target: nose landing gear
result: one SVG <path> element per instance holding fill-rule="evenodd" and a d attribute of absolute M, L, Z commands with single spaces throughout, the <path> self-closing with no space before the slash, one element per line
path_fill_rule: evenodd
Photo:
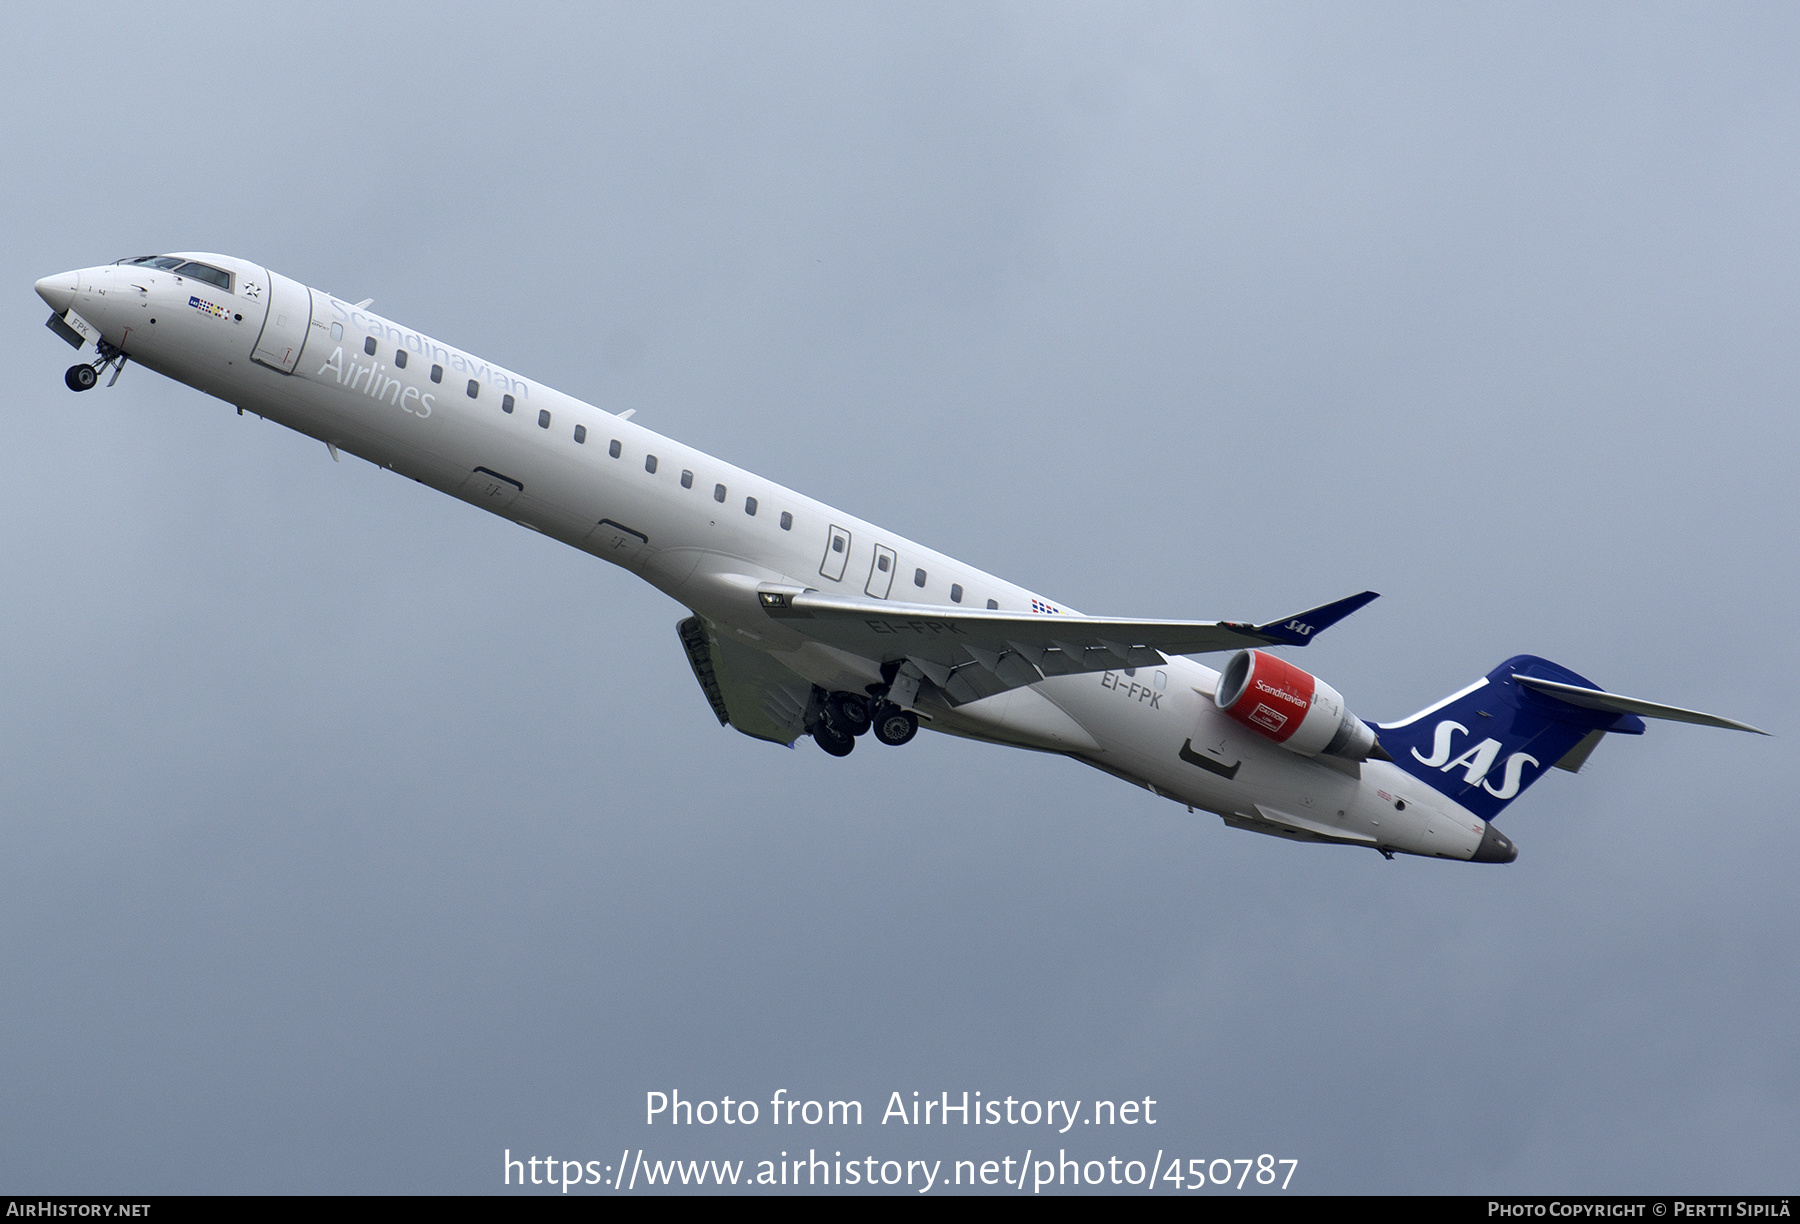
<path fill-rule="evenodd" d="M 97 356 L 95 362 L 72 365 L 65 373 L 65 383 L 71 391 L 82 392 L 97 386 L 100 372 L 110 366 L 115 367 L 109 386 L 115 384 L 128 359 L 128 355 L 118 348 L 101 339 L 96 346 Z"/>

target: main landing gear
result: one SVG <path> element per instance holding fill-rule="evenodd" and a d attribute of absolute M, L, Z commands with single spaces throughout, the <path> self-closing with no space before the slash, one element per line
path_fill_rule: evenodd
<path fill-rule="evenodd" d="M 72 365 L 65 373 L 65 383 L 71 391 L 82 392 L 94 388 L 98 383 L 100 372 L 111 366 L 115 368 L 109 387 L 116 382 L 128 359 L 128 354 L 101 339 L 97 345 L 97 354 L 95 362 Z"/>
<path fill-rule="evenodd" d="M 877 740 L 892 747 L 911 741 L 918 730 L 918 718 L 912 711 L 902 709 L 883 698 L 848 692 L 836 692 L 823 697 L 810 734 L 827 754 L 839 757 L 847 756 L 855 747 L 856 739 L 872 730 Z"/>
<path fill-rule="evenodd" d="M 873 724 L 873 731 L 877 741 L 892 746 L 898 746 L 907 743 L 915 736 L 918 729 L 918 718 L 913 712 L 884 704 L 883 708 L 877 715 Z"/>

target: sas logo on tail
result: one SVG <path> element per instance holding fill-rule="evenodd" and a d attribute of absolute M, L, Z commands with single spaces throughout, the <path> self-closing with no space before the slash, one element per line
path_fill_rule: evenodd
<path fill-rule="evenodd" d="M 1520 751 L 1507 756 L 1500 788 L 1496 788 L 1486 779 L 1504 747 L 1498 740 L 1488 738 L 1470 746 L 1452 758 L 1453 738 L 1456 734 L 1469 735 L 1468 728 L 1448 719 L 1437 724 L 1431 756 L 1422 755 L 1416 747 L 1411 750 L 1413 757 L 1423 765 L 1446 773 L 1458 768 L 1465 768 L 1464 782 L 1471 786 L 1478 784 L 1495 799 L 1510 800 L 1520 792 L 1524 767 L 1539 765 L 1537 759 Z"/>

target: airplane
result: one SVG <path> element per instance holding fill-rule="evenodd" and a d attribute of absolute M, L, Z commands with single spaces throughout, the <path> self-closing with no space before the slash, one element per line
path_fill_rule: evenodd
<path fill-rule="evenodd" d="M 46 326 L 80 352 L 64 382 L 84 393 L 133 362 L 324 443 L 334 460 L 347 452 L 618 565 L 688 608 L 675 631 L 718 724 L 788 748 L 806 736 L 832 757 L 848 757 L 861 737 L 904 746 L 920 728 L 1069 757 L 1241 829 L 1304 842 L 1483 863 L 1514 862 L 1518 848 L 1492 821 L 1551 767 L 1577 772 L 1606 734 L 1641 735 L 1653 718 L 1766 734 L 1743 722 L 1611 693 L 1569 669 L 1534 655 L 1512 656 L 1472 683 L 1409 717 L 1380 725 L 1355 717 L 1338 691 L 1274 651 L 1304 645 L 1378 596 L 1368 591 L 1268 622 L 1128 619 L 1090 616 L 661 435 L 417 331 L 241 258 L 192 252 L 137 257 L 42 278 L 35 291 L 53 310 Z M 1228 654 L 1218 670 L 1190 656 Z"/>

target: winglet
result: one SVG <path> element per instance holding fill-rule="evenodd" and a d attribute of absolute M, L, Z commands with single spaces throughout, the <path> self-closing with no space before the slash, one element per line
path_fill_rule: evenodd
<path fill-rule="evenodd" d="M 1333 625 L 1379 597 L 1374 591 L 1367 591 L 1264 625 L 1255 626 L 1254 632 L 1275 644 L 1306 645 L 1316 633 Z"/>

